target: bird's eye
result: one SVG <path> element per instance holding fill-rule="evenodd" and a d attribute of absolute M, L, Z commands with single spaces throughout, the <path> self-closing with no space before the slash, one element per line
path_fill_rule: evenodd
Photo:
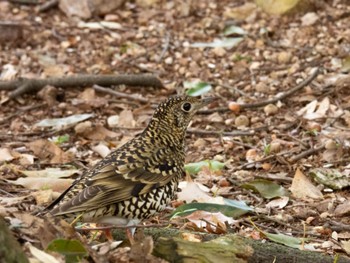
<path fill-rule="evenodd" d="M 186 104 L 185 102 L 182 106 L 182 108 L 185 112 L 189 112 L 190 111 L 192 106 L 191 103 L 186 102 Z"/>

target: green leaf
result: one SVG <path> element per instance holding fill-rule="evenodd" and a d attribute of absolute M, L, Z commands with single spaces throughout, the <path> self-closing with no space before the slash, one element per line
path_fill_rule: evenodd
<path fill-rule="evenodd" d="M 245 35 L 248 33 L 245 30 L 240 27 L 232 25 L 230 26 L 229 26 L 225 28 L 223 33 L 225 36 L 229 36 L 234 34 L 239 35 Z"/>
<path fill-rule="evenodd" d="M 289 247 L 296 248 L 300 248 L 300 247 L 302 243 L 302 239 L 289 236 L 282 234 L 274 234 L 263 232 L 262 232 L 268 239 L 277 243 L 285 245 Z"/>
<path fill-rule="evenodd" d="M 224 201 L 226 205 L 230 205 L 229 206 L 237 208 L 243 210 L 249 211 L 253 211 L 254 209 L 248 206 L 245 202 L 241 201 L 233 200 L 225 198 L 223 198 Z"/>
<path fill-rule="evenodd" d="M 184 82 L 184 86 L 186 90 L 186 94 L 190 96 L 199 96 L 204 94 L 208 92 L 212 89 L 212 87 L 209 83 L 203 82 Z"/>
<path fill-rule="evenodd" d="M 198 48 L 204 48 L 208 47 L 213 48 L 220 47 L 227 48 L 231 48 L 237 46 L 243 39 L 243 37 L 238 37 L 236 38 L 232 38 L 216 39 L 212 42 L 204 43 L 206 42 L 197 42 L 190 45 L 191 47 Z"/>
<path fill-rule="evenodd" d="M 60 136 L 55 136 L 50 139 L 48 139 L 56 144 L 60 145 L 61 144 L 69 141 L 70 136 L 67 134 Z"/>
<path fill-rule="evenodd" d="M 267 156 L 270 154 L 271 150 L 271 144 L 267 144 L 264 148 L 264 155 Z"/>
<path fill-rule="evenodd" d="M 58 239 L 56 239 L 49 243 L 47 250 L 60 253 L 61 254 L 65 256 L 66 260 L 67 263 L 71 263 L 80 262 L 82 258 L 88 255 L 87 251 L 81 243 L 80 241 L 76 240 Z"/>
<path fill-rule="evenodd" d="M 220 212 L 225 215 L 229 217 L 238 218 L 238 217 L 247 213 L 253 209 L 251 208 L 242 204 L 236 205 L 237 206 L 231 205 L 226 205 L 210 203 L 191 203 L 189 204 L 185 204 L 178 207 L 176 209 L 171 215 L 171 218 L 177 216 L 185 216 L 190 214 L 198 210 L 200 210 L 214 213 L 216 212 Z"/>
<path fill-rule="evenodd" d="M 189 163 L 185 165 L 185 171 L 189 173 L 190 174 L 196 174 L 200 171 L 201 171 L 203 167 L 208 167 L 210 171 L 214 171 L 213 172 L 223 169 L 225 167 L 225 163 L 220 162 L 215 160 L 206 160 L 204 161 L 203 161 L 195 163 Z"/>
<path fill-rule="evenodd" d="M 256 192 L 257 192 L 265 198 L 269 199 L 277 197 L 285 196 L 289 196 L 287 190 L 283 187 L 271 181 L 262 179 L 258 179 L 241 185 L 241 187 L 245 188 L 246 189 L 250 189 Z"/>

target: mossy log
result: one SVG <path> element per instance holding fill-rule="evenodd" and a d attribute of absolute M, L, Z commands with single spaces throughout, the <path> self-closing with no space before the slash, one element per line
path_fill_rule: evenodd
<path fill-rule="evenodd" d="M 13 263 L 27 263 L 29 262 L 22 249 L 20 245 L 12 234 L 3 218 L 1 216 L 0 218 L 0 262 Z"/>
<path fill-rule="evenodd" d="M 184 232 L 176 229 L 166 228 L 150 228 L 144 230 L 144 234 L 152 236 L 155 241 L 155 245 L 153 254 L 170 262 L 181 263 L 181 262 L 208 263 L 221 262 L 225 263 L 232 262 L 265 263 L 277 262 L 290 263 L 307 263 L 311 262 L 324 263 L 350 263 L 350 258 L 343 256 L 339 256 L 337 260 L 333 257 L 320 252 L 313 252 L 292 248 L 279 244 L 268 241 L 264 242 L 241 237 L 233 234 L 224 235 L 220 236 L 212 234 L 198 233 L 193 233 L 201 237 L 204 242 L 198 242 L 184 241 L 181 237 Z M 116 239 L 124 238 L 123 233 L 118 231 L 114 234 Z"/>

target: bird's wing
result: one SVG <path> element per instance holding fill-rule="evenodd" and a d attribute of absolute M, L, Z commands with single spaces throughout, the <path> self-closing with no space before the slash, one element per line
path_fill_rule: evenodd
<path fill-rule="evenodd" d="M 181 163 L 177 158 L 171 158 L 171 155 L 164 150 L 161 154 L 155 154 L 157 161 L 153 158 L 137 158 L 131 155 L 126 157 L 128 164 L 122 161 L 114 160 L 115 156 L 111 155 L 110 158 L 104 159 L 79 182 L 68 192 L 79 192 L 75 196 L 56 207 L 50 213 L 57 215 L 84 212 L 92 209 L 109 205 L 122 201 L 127 200 L 134 196 L 142 195 L 156 188 L 164 185 L 173 179 L 176 175 L 184 173 Z M 157 163 L 156 165 L 151 162 Z"/>

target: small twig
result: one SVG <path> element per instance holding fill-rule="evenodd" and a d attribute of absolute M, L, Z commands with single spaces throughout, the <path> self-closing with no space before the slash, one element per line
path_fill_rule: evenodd
<path fill-rule="evenodd" d="M 250 136 L 255 134 L 255 132 L 253 131 L 239 131 L 229 132 L 217 131 L 213 131 L 197 129 L 190 128 L 186 130 L 189 133 L 201 135 L 210 135 L 229 136 L 235 137 L 242 136 Z"/>
<path fill-rule="evenodd" d="M 53 8 L 57 6 L 58 6 L 59 0 L 49 0 L 43 3 L 43 4 L 39 6 L 38 11 L 41 12 L 45 12 L 52 8 Z"/>
<path fill-rule="evenodd" d="M 103 87 L 95 84 L 94 86 L 93 84 L 93 89 L 95 89 L 97 91 L 105 93 L 122 98 L 139 101 L 144 103 L 148 103 L 150 102 L 149 100 L 142 97 L 137 96 L 120 92 L 113 90 L 112 89 Z"/>
<path fill-rule="evenodd" d="M 10 2 L 18 4 L 31 5 L 35 5 L 39 4 L 39 1 L 37 0 L 9 0 L 9 2 Z"/>
<path fill-rule="evenodd" d="M 332 220 L 331 220 L 328 222 L 334 226 L 328 226 L 334 231 L 350 231 L 350 225 L 344 224 L 343 223 Z"/>
<path fill-rule="evenodd" d="M 272 104 L 282 100 L 290 96 L 295 93 L 309 84 L 316 78 L 320 71 L 317 67 L 312 74 L 307 78 L 296 86 L 279 95 L 274 97 L 274 98 L 266 100 L 260 102 L 250 103 L 240 104 L 241 109 L 250 108 L 257 108 L 265 106 L 269 104 Z M 229 111 L 228 107 L 219 107 L 214 109 L 202 110 L 201 113 L 225 112 Z"/>
<path fill-rule="evenodd" d="M 122 85 L 136 86 L 147 87 L 153 87 L 162 88 L 163 85 L 159 79 L 155 76 L 148 74 L 140 74 L 138 75 L 83 75 L 69 76 L 58 78 L 36 79 L 28 79 L 22 78 L 12 81 L 4 81 L 0 82 L 0 90 L 13 90 L 9 96 L 12 99 L 17 97 L 25 93 L 34 91 L 38 91 L 47 85 L 49 85 L 63 88 L 74 87 L 80 87 L 91 86 L 95 84 L 103 86 Z"/>
<path fill-rule="evenodd" d="M 208 83 L 214 86 L 220 86 L 230 90 L 234 90 L 237 93 L 244 97 L 248 97 L 248 95 L 244 92 L 235 87 L 231 86 L 234 85 L 236 83 L 237 83 L 242 79 L 239 79 L 234 83 L 230 85 L 222 83 L 221 84 L 216 82 L 210 82 Z"/>
<path fill-rule="evenodd" d="M 163 58 L 167 51 L 169 47 L 170 39 L 170 34 L 168 31 L 166 34 L 164 46 L 160 55 L 158 59 L 158 62 L 160 62 Z"/>
<path fill-rule="evenodd" d="M 237 170 L 243 169 L 249 166 L 259 163 L 267 161 L 275 158 L 279 156 L 284 156 L 282 155 L 290 154 L 290 151 L 282 151 L 284 152 L 280 152 L 272 155 L 269 155 L 261 159 L 251 162 L 246 163 L 236 168 L 239 169 Z"/>
<path fill-rule="evenodd" d="M 311 148 L 301 153 L 290 158 L 289 161 L 290 162 L 294 163 L 295 162 L 300 160 L 301 159 L 314 154 L 322 150 L 323 148 L 324 150 L 324 145 L 322 145 L 320 146 Z"/>
<path fill-rule="evenodd" d="M 16 196 L 0 188 L 0 192 L 4 194 L 12 197 Z"/>

